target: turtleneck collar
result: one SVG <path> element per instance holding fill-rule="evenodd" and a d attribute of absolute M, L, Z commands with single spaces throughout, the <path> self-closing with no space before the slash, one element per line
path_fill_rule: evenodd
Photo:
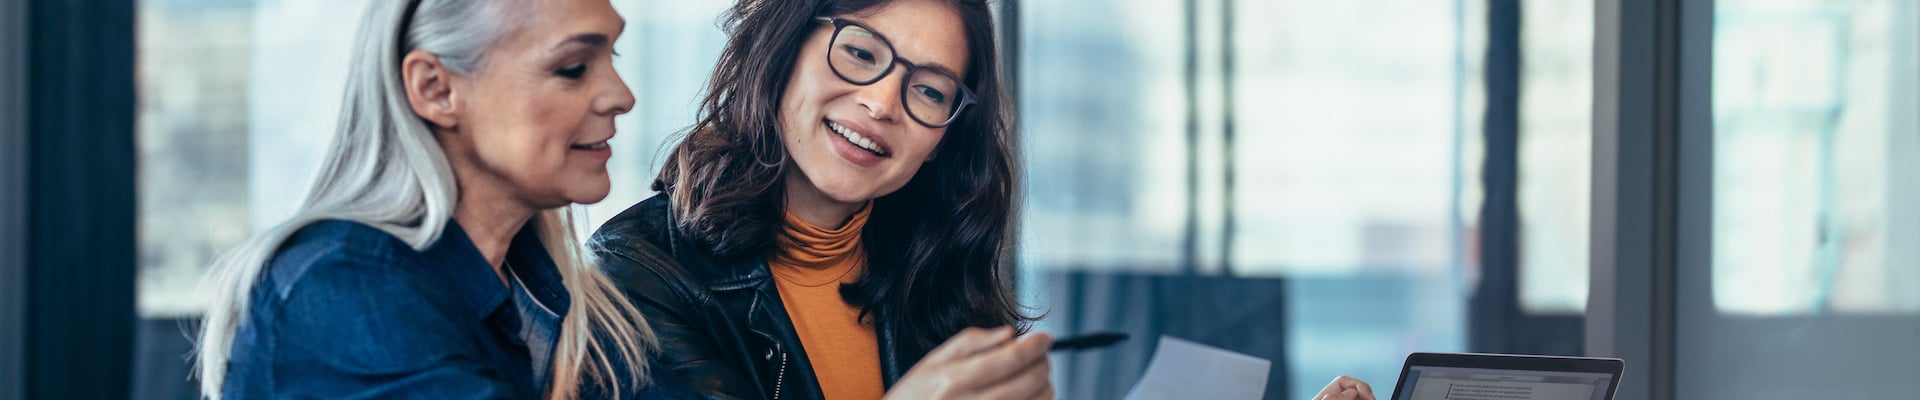
<path fill-rule="evenodd" d="M 838 282 L 854 269 L 864 264 L 865 256 L 861 243 L 861 233 L 870 215 L 872 207 L 870 203 L 857 212 L 842 226 L 836 229 L 825 229 L 807 222 L 790 211 L 785 214 L 782 231 L 778 238 L 778 247 L 770 261 L 777 266 L 793 266 L 792 271 L 775 271 L 792 282 L 808 286 L 816 286 Z"/>

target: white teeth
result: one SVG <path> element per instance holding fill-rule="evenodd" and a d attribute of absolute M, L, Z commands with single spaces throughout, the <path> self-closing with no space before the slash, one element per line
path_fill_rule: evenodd
<path fill-rule="evenodd" d="M 828 120 L 827 124 L 829 128 L 838 133 L 852 143 L 864 149 L 877 153 L 881 152 L 872 140 L 864 137 L 853 131 Z"/>

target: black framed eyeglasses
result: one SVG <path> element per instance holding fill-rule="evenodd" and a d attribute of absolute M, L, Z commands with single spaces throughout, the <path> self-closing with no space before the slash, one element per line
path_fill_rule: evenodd
<path fill-rule="evenodd" d="M 887 39 L 870 28 L 853 21 L 831 17 L 816 17 L 821 21 L 834 25 L 834 31 L 827 55 L 831 69 L 846 82 L 863 86 L 872 84 L 888 76 L 896 64 L 906 66 L 906 78 L 901 87 L 902 102 L 910 117 L 922 125 L 937 128 L 948 126 L 963 112 L 976 101 L 972 92 L 951 72 L 935 66 L 918 65 L 898 56 Z"/>

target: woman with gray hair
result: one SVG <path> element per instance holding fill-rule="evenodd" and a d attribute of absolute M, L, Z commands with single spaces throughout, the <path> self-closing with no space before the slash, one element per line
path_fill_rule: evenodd
<path fill-rule="evenodd" d="M 609 193 L 607 141 L 615 134 L 614 117 L 630 110 L 636 100 L 611 66 L 612 46 L 625 24 L 607 0 L 382 0 L 370 2 L 353 54 L 337 134 L 311 191 L 293 218 L 246 240 L 217 259 L 204 284 L 213 301 L 204 319 L 197 352 L 202 391 L 210 398 L 662 398 L 693 397 L 669 368 L 653 368 L 647 354 L 659 345 L 642 315 L 603 275 L 575 238 L 568 206 L 599 201 Z"/>

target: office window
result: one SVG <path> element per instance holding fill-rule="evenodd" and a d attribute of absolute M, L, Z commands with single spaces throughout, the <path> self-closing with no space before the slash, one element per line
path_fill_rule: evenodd
<path fill-rule="evenodd" d="M 1519 297 L 1522 311 L 1535 314 L 1584 314 L 1588 294 L 1591 180 L 1593 42 L 1594 2 L 1590 0 L 1529 0 L 1521 2 L 1522 30 L 1521 116 L 1518 202 L 1521 222 L 1520 231 Z"/>
<path fill-rule="evenodd" d="M 1131 0 L 1118 2 L 1060 1 L 1022 1 L 1020 80 L 1021 145 L 1026 169 L 1027 200 L 1021 242 L 1023 264 L 1052 268 L 1178 272 L 1187 207 L 1186 100 L 1180 75 L 1185 61 L 1181 2 Z"/>
<path fill-rule="evenodd" d="M 1156 333 L 1166 318 L 1151 316 L 1167 304 L 1147 298 L 1205 297 L 1171 288 L 1244 287 L 1230 282 L 1278 282 L 1279 302 L 1250 295 L 1248 308 L 1282 303 L 1247 317 L 1282 321 L 1282 332 L 1248 331 L 1282 343 L 1274 368 L 1285 368 L 1286 389 L 1271 398 L 1307 398 L 1331 377 L 1347 374 L 1388 386 L 1408 351 L 1466 351 L 1468 298 L 1481 271 L 1476 250 L 1482 191 L 1484 81 L 1488 18 L 1486 1 L 1414 1 L 1372 2 L 1252 1 L 1122 2 L 1020 1 L 1021 140 L 1028 164 L 1027 201 L 1020 256 L 1024 297 L 1050 314 L 1041 326 L 1057 330 L 1130 329 Z M 1585 304 L 1592 33 L 1592 1 L 1524 2 L 1519 209 L 1523 219 L 1520 294 L 1507 305 L 1543 314 L 1580 314 Z M 1097 397 L 1128 386 L 1145 354 L 1068 357 L 1055 366 L 1065 397 Z M 1272 347 L 1257 338 L 1237 339 L 1247 353 Z M 1250 329 L 1230 320 L 1207 329 Z"/>
<path fill-rule="evenodd" d="M 1709 194 L 1710 215 L 1691 219 L 1711 242 L 1682 250 L 1704 252 L 1710 265 L 1682 265 L 1677 284 L 1676 397 L 1691 399 L 1843 398 L 1909 398 L 1920 389 L 1920 341 L 1920 254 L 1920 140 L 1920 26 L 1920 3 L 1901 0 L 1721 0 L 1714 3 L 1710 100 L 1713 132 L 1685 132 L 1689 135 L 1711 135 L 1711 148 L 1683 147 L 1711 156 L 1711 185 L 1684 187 L 1681 193 Z"/>
<path fill-rule="evenodd" d="M 364 2 L 191 0 L 147 0 L 139 5 L 138 107 L 140 234 L 139 312 L 145 318 L 193 318 L 206 307 L 195 286 L 214 256 L 249 235 L 288 218 L 304 195 L 333 136 L 352 38 L 357 32 Z"/>
<path fill-rule="evenodd" d="M 277 105 L 262 107 L 262 86 L 314 88 L 331 81 L 331 87 L 339 87 L 345 73 L 314 75 L 320 79 L 291 79 L 286 68 L 344 70 L 344 62 L 315 65 L 306 61 L 344 58 L 344 45 L 320 46 L 292 53 L 267 46 L 269 36 L 282 44 L 351 34 L 351 28 L 335 25 L 320 27 L 304 16 L 267 34 L 256 33 L 256 18 L 272 18 L 277 6 L 260 6 L 245 1 L 149 0 L 138 4 L 138 104 L 137 108 L 139 228 L 138 312 L 144 319 L 187 318 L 197 315 L 206 305 L 195 289 L 201 274 L 214 256 L 263 225 L 255 217 L 259 210 L 290 207 L 283 198 L 266 198 L 279 192 L 262 188 L 290 177 L 277 171 L 308 169 L 298 161 L 312 159 L 311 151 L 304 147 L 332 125 L 330 120 L 313 127 L 313 118 L 268 120 L 257 117 L 283 117 L 316 112 L 299 110 L 305 106 L 338 107 L 338 88 L 331 102 L 299 102 L 300 96 L 276 96 Z M 329 13 L 329 6 L 310 10 L 323 17 L 358 9 L 357 3 Z M 312 57 L 288 61 L 277 56 L 312 53 Z"/>
<path fill-rule="evenodd" d="M 1917 83 L 1915 5 L 1904 1 L 1799 1 L 1723 1 L 1716 3 L 1713 78 L 1714 137 L 1713 302 L 1722 313 L 1759 316 L 1775 315 L 1913 313 L 1920 309 L 1920 234 L 1920 153 L 1920 130 L 1914 116 L 1920 105 Z"/>
<path fill-rule="evenodd" d="M 1233 196 L 1230 271 L 1234 277 L 1279 277 L 1287 280 L 1287 344 L 1291 394 L 1269 394 L 1270 398 L 1309 398 L 1336 375 L 1351 375 L 1386 387 L 1396 379 L 1402 358 L 1412 351 L 1464 351 L 1469 237 L 1480 203 L 1467 204 L 1466 190 L 1479 190 L 1478 159 L 1469 166 L 1467 146 L 1480 143 L 1479 120 L 1484 110 L 1480 69 L 1485 40 L 1485 24 L 1466 25 L 1467 15 L 1484 22 L 1485 5 L 1414 0 L 1385 2 L 1235 1 L 1234 91 Z"/>
<path fill-rule="evenodd" d="M 1021 143 L 1027 159 L 1027 206 L 1020 245 L 1024 297 L 1048 313 L 1045 329 L 1116 329 L 1117 324 L 1153 334 L 1165 303 L 1141 298 L 1180 298 L 1218 294 L 1178 291 L 1187 276 L 1224 289 L 1274 281 L 1283 299 L 1248 317 L 1281 321 L 1281 333 L 1255 332 L 1285 343 L 1275 366 L 1285 368 L 1286 392 L 1268 392 L 1274 398 L 1306 398 L 1335 375 L 1353 375 L 1384 386 L 1393 382 L 1406 352 L 1467 350 L 1467 309 L 1480 272 L 1478 213 L 1484 201 L 1482 172 L 1489 7 L 1484 0 L 1456 2 L 1195 2 L 1021 2 Z M 1586 299 L 1590 117 L 1592 110 L 1592 2 L 1585 0 L 1523 3 L 1519 166 L 1519 304 L 1506 304 L 1525 313 L 1583 313 Z M 1068 398 L 1094 398 L 1132 382 L 1128 363 L 1144 362 L 1144 353 L 1077 357 L 1056 363 L 1056 376 Z M 1233 338 L 1245 353 L 1267 348 L 1263 338 Z M 1246 329 L 1237 321 L 1215 321 L 1211 329 Z M 1267 298 L 1250 292 L 1248 308 L 1261 308 Z"/>

